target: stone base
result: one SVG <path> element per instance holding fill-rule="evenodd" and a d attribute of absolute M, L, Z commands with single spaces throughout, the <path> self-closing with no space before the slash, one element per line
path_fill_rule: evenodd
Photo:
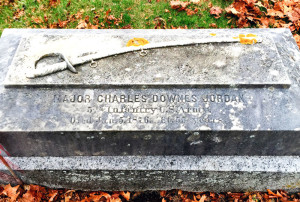
<path fill-rule="evenodd" d="M 300 157 L 290 156 L 281 157 L 261 156 L 162 156 L 90 156 L 80 157 L 7 157 L 6 159 L 14 164 L 18 174 L 25 183 L 42 185 L 53 188 L 61 188 L 87 190 L 104 190 L 108 191 L 115 190 L 141 191 L 150 190 L 161 190 L 180 189 L 188 191 L 238 192 L 245 191 L 266 191 L 266 189 L 283 189 L 292 192 L 296 192 L 300 191 Z M 7 172 L 6 168 L 2 165 L 0 165 L 1 172 Z"/>
<path fill-rule="evenodd" d="M 36 30 L 6 29 L 0 39 L 0 151 L 10 163 L 19 176 L 25 183 L 42 185 L 54 188 L 113 191 L 122 190 L 136 191 L 180 189 L 188 191 L 213 191 L 217 192 L 262 191 L 269 189 L 282 189 L 292 192 L 300 192 L 300 57 L 299 50 L 289 29 L 170 30 Z M 80 37 L 87 36 L 106 36 L 111 35 L 113 44 L 123 44 L 133 37 L 145 37 L 155 44 L 161 42 L 184 38 L 218 40 L 226 36 L 230 41 L 240 34 L 255 34 L 263 40 L 253 46 L 238 43 L 210 44 L 180 48 L 176 47 L 149 51 L 146 58 L 133 53 L 97 60 L 99 67 L 93 69 L 87 64 L 76 66 L 80 74 L 75 75 L 67 70 L 33 80 L 25 78 L 28 68 L 22 57 L 35 52 L 39 57 L 40 51 L 34 46 L 26 52 L 28 38 L 32 39 L 35 45 L 37 37 L 46 38 L 57 44 L 54 39 L 62 39 L 66 36 Z M 15 183 L 5 166 L 0 163 L 0 183 Z M 14 70 L 12 76 L 22 76 L 22 80 L 6 78 L 10 68 L 19 68 Z M 90 49 L 77 48 L 80 54 L 90 53 Z M 198 75 L 210 74 L 200 81 Z M 173 102 L 171 97 L 177 96 L 180 101 Z M 92 42 L 103 52 L 101 44 Z M 111 75 L 103 74 L 110 71 L 100 67 L 110 68 Z M 119 111 L 123 106 L 128 112 Z M 71 49 L 67 44 L 59 46 Z M 103 101 L 104 95 L 108 95 L 107 101 Z M 116 96 L 116 102 L 109 99 Z M 216 33 L 216 38 L 209 34 Z M 138 96 L 133 103 L 132 98 Z M 115 46 L 105 46 L 112 49 Z"/>

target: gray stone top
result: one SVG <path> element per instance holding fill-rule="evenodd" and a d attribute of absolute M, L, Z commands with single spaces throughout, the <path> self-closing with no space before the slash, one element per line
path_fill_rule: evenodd
<path fill-rule="evenodd" d="M 0 40 L 0 132 L 61 131 L 184 131 L 300 131 L 300 53 L 292 35 L 288 29 L 247 29 L 217 30 L 31 30 L 5 29 Z M 141 57 L 139 48 L 132 48 L 128 52 L 95 60 L 99 66 L 93 69 L 86 63 L 73 66 L 79 72 L 75 74 L 68 70 L 60 71 L 43 77 L 33 78 L 26 78 L 27 70 L 34 70 L 34 62 L 42 56 L 51 52 L 60 52 L 72 63 L 78 62 L 78 57 L 88 57 L 90 53 L 105 54 L 126 49 L 126 42 L 135 37 L 141 37 L 148 40 L 147 56 Z M 68 64 L 57 57 L 47 57 L 37 63 L 37 70 L 56 64 L 63 64 L 66 69 Z M 249 33 L 257 35 L 259 39 L 258 43 L 251 45 L 240 44 L 234 37 Z M 202 42 L 197 44 L 185 45 L 156 48 L 150 46 L 167 42 L 182 41 L 179 43 Z M 105 49 L 98 48 L 106 43 Z"/>
<path fill-rule="evenodd" d="M 85 33 L 73 35 L 67 35 L 36 33 L 23 37 L 17 50 L 12 63 L 9 68 L 5 83 L 6 86 L 56 86 L 79 86 L 84 87 L 117 85 L 115 86 L 141 85 L 146 86 L 191 85 L 203 86 L 207 85 L 226 86 L 254 85 L 258 86 L 271 85 L 284 85 L 289 86 L 291 82 L 287 74 L 287 68 L 283 65 L 273 40 L 267 35 L 258 35 L 258 43 L 251 45 L 240 44 L 239 34 L 248 34 L 252 31 L 229 32 L 215 29 L 213 33 L 203 32 L 190 32 L 184 35 L 174 32 L 167 32 L 163 34 L 158 34 L 153 31 L 141 30 L 137 33 L 120 32 L 115 34 L 99 33 Z M 26 77 L 33 71 L 42 71 L 48 67 L 60 65 L 65 69 L 68 65 L 58 58 L 49 57 L 37 62 L 42 56 L 51 53 L 61 53 L 74 65 L 79 73 L 75 74 L 68 70 L 58 72 L 45 76 L 32 79 Z M 126 47 L 127 42 L 136 37 L 145 39 L 150 43 L 143 46 L 135 47 Z M 92 58 L 98 63 L 97 67 L 91 67 L 90 62 Z"/>

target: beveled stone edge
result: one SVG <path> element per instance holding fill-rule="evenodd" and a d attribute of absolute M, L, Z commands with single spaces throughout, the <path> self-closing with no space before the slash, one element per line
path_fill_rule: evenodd
<path fill-rule="evenodd" d="M 206 171 L 229 172 L 263 172 L 286 173 L 300 173 L 300 156 L 177 156 L 170 156 L 82 156 L 60 157 L 4 157 L 7 161 L 12 162 L 14 170 L 141 170 L 145 171 L 149 170 L 172 171 Z M 7 168 L 2 164 L 0 164 L 0 170 L 7 170 Z"/>

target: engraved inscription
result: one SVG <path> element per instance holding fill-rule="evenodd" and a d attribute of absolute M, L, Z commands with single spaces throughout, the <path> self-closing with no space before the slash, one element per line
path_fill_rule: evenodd
<path fill-rule="evenodd" d="M 58 94 L 54 95 L 53 102 L 60 105 L 71 105 L 78 106 L 78 110 L 71 114 L 69 118 L 71 124 L 90 124 L 94 126 L 131 125 L 141 125 L 150 124 L 155 125 L 182 124 L 186 125 L 191 124 L 201 125 L 222 124 L 224 121 L 219 111 L 215 111 L 214 105 L 223 105 L 245 103 L 245 99 L 243 94 L 223 94 L 219 93 L 191 94 L 160 93 L 150 94 L 137 93 L 133 94 L 93 93 L 91 94 Z"/>
<path fill-rule="evenodd" d="M 144 102 L 142 103 L 149 102 L 167 102 L 171 103 L 176 102 L 184 102 L 182 103 L 191 102 L 202 102 L 200 101 L 207 102 L 243 102 L 243 95 L 216 94 L 208 94 L 200 96 L 192 95 L 143 95 L 139 94 L 131 95 L 127 95 L 123 94 L 119 95 L 108 94 L 104 95 L 99 95 L 95 97 L 97 97 L 96 101 L 99 103 L 125 103 Z M 82 95 L 54 95 L 54 103 L 70 103 L 74 102 L 79 103 L 89 103 L 93 100 L 90 95 Z"/>

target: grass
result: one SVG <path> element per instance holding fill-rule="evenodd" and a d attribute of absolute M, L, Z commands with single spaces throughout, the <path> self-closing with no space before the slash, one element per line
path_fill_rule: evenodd
<path fill-rule="evenodd" d="M 162 0 L 158 2 L 154 0 L 150 3 L 146 0 L 83 0 L 79 1 L 63 0 L 53 5 L 48 2 L 56 2 L 58 0 L 16 0 L 15 3 L 8 3 L 8 0 L 1 0 L 5 2 L 0 3 L 0 35 L 4 28 L 55 28 L 59 22 L 67 22 L 64 24 L 60 24 L 58 28 L 76 28 L 80 20 L 84 19 L 92 25 L 99 25 L 99 28 L 121 28 L 125 26 L 136 29 L 147 29 L 154 28 L 157 22 L 161 21 L 166 28 L 178 27 L 197 28 L 209 28 L 211 23 L 215 23 L 217 27 L 224 28 L 231 27 L 227 23 L 228 19 L 226 19 L 223 13 L 219 19 L 215 19 L 209 12 L 208 2 L 204 1 L 198 5 L 192 4 L 187 8 L 191 9 L 198 8 L 199 11 L 194 15 L 188 16 L 185 11 L 178 11 L 170 8 L 170 1 Z M 224 8 L 231 4 L 233 1 L 215 0 L 211 0 L 212 5 Z M 113 20 L 108 22 L 106 12 L 111 9 L 110 15 L 112 15 L 120 21 L 114 25 Z"/>

